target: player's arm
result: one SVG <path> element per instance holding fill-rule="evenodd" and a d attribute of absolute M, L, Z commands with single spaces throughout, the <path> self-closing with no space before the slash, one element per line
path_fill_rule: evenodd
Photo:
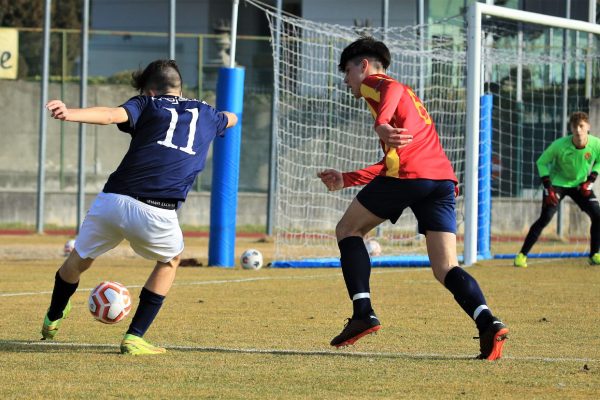
<path fill-rule="evenodd" d="M 544 151 L 536 161 L 536 165 L 538 170 L 539 176 L 542 178 L 549 176 L 550 170 L 550 166 L 555 156 L 554 147 L 555 149 L 554 142 Z"/>
<path fill-rule="evenodd" d="M 384 165 L 384 159 L 383 159 L 377 163 L 356 171 L 342 173 L 343 183 L 343 188 L 348 187 L 367 184 L 372 181 L 375 177 L 379 175 Z"/>
<path fill-rule="evenodd" d="M 395 118 L 397 109 L 404 91 L 404 87 L 397 82 L 388 80 L 382 80 L 379 87 L 380 95 L 380 102 L 377 116 L 375 121 L 374 128 L 377 134 L 387 147 L 402 148 L 408 145 L 412 140 L 412 135 L 403 133 L 408 130 L 402 127 L 395 127 L 391 125 Z"/>
<path fill-rule="evenodd" d="M 103 125 L 123 123 L 128 121 L 129 118 L 127 113 L 123 107 L 100 107 L 78 108 L 69 108 L 60 100 L 52 100 L 47 103 L 46 108 L 52 113 L 52 117 L 64 121 L 86 123 Z"/>
<path fill-rule="evenodd" d="M 367 184 L 378 175 L 383 167 L 383 159 L 378 163 L 356 171 L 342 173 L 333 169 L 327 169 L 317 173 L 317 175 L 329 190 L 332 191 L 339 190 L 343 188 L 348 187 Z"/>
<path fill-rule="evenodd" d="M 380 94 L 380 99 L 378 111 L 374 126 L 376 130 L 379 125 L 386 124 L 390 124 L 395 117 L 396 111 L 400 102 L 400 100 L 404 92 L 404 87 L 395 81 L 386 80 L 382 80 L 379 88 Z"/>
<path fill-rule="evenodd" d="M 412 142 L 413 136 L 409 134 L 403 133 L 409 130 L 402 128 L 396 128 L 388 124 L 382 124 L 375 127 L 375 131 L 383 143 L 389 148 L 401 148 L 405 147 Z"/>
<path fill-rule="evenodd" d="M 585 181 L 580 185 L 579 184 L 579 189 L 581 193 L 585 198 L 590 197 L 592 193 L 592 189 L 600 171 L 600 162 L 594 162 L 591 169 L 590 173 Z M 597 146 L 595 149 L 596 154 L 599 154 Z M 599 157 L 596 156 L 597 161 Z"/>
<path fill-rule="evenodd" d="M 545 206 L 556 207 L 559 203 L 560 199 L 552 184 L 549 174 L 551 170 L 549 166 L 555 157 L 555 150 L 556 146 L 554 142 L 547 148 L 537 160 L 536 163 L 541 180 L 544 187 L 543 202 Z"/>
<path fill-rule="evenodd" d="M 591 172 L 595 172 L 596 174 L 600 174 L 600 144 L 599 144 L 597 145 L 596 145 L 594 150 L 595 150 L 593 155 L 595 156 L 594 159 L 595 160 L 593 166 L 592 164 Z"/>
<path fill-rule="evenodd" d="M 226 128 L 228 128 L 232 127 L 236 125 L 238 121 L 238 118 L 236 114 L 230 112 L 224 111 L 223 110 L 223 114 L 225 114 L 228 120 Z"/>

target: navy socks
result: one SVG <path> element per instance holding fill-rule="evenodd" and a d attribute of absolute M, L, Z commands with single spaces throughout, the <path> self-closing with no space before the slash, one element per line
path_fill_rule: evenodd
<path fill-rule="evenodd" d="M 150 291 L 145 288 L 143 288 L 139 296 L 140 302 L 127 332 L 127 334 L 132 334 L 142 338 L 146 332 L 158 313 L 166 296 L 159 295 Z"/>
<path fill-rule="evenodd" d="M 492 321 L 492 314 L 487 305 L 483 294 L 476 280 L 461 268 L 457 266 L 451 269 L 446 275 L 444 283 L 445 287 L 453 294 L 456 301 L 471 318 L 475 321 L 477 326 L 480 331 L 484 330 Z"/>

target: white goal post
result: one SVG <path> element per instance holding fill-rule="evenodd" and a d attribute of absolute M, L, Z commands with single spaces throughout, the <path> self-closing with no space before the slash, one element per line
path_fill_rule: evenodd
<path fill-rule="evenodd" d="M 467 49 L 467 126 L 466 149 L 465 193 L 465 224 L 464 261 L 465 265 L 470 265 L 477 261 L 478 182 L 479 136 L 480 111 L 480 98 L 483 92 L 482 81 L 483 72 L 482 65 L 482 17 L 491 16 L 511 20 L 579 31 L 600 35 L 600 26 L 596 24 L 516 10 L 475 2 L 470 7 L 468 12 Z"/>

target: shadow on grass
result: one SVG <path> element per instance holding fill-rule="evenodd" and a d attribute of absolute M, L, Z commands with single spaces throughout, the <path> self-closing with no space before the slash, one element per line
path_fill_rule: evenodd
<path fill-rule="evenodd" d="M 374 352 L 363 352 L 343 350 L 312 350 L 278 349 L 241 348 L 194 346 L 160 345 L 171 351 L 190 352 L 201 352 L 245 354 L 261 354 L 285 356 L 314 356 L 337 357 L 376 358 L 429 360 L 467 360 L 474 359 L 474 356 L 466 355 L 453 355 L 406 353 Z M 110 353 L 119 352 L 119 346 L 110 344 L 77 343 L 61 342 L 5 340 L 0 340 L 0 352 L 55 352 L 70 349 L 79 352 Z"/>

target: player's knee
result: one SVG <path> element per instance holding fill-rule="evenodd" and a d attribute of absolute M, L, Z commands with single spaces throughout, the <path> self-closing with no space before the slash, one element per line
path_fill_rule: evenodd
<path fill-rule="evenodd" d="M 442 267 L 434 265 L 431 265 L 432 271 L 435 278 L 435 279 L 443 285 L 445 284 L 445 278 L 447 274 L 451 268 L 449 267 Z"/>
<path fill-rule="evenodd" d="M 80 257 L 76 250 L 73 250 L 63 264 L 63 269 L 71 272 L 75 272 L 80 274 L 89 269 L 94 259 L 88 258 L 84 259 Z"/>
<path fill-rule="evenodd" d="M 340 221 L 336 226 L 335 233 L 336 231 L 336 237 L 338 242 L 342 240 L 347 237 L 354 236 L 363 236 L 360 232 L 354 229 L 346 223 L 344 221 Z"/>
<path fill-rule="evenodd" d="M 173 257 L 170 261 L 165 264 L 167 264 L 174 268 L 177 268 L 180 264 L 181 260 L 181 256 L 180 255 L 176 255 L 178 256 Z"/>

